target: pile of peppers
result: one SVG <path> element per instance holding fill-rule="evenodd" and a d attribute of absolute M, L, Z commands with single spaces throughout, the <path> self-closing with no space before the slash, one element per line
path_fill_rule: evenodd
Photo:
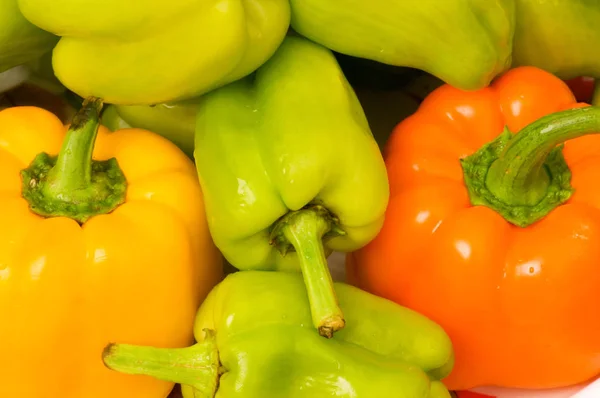
<path fill-rule="evenodd" d="M 0 397 L 45 398 L 327 398 L 449 398 L 485 386 L 539 390 L 570 386 L 599 378 L 600 226 L 600 97 L 600 58 L 593 55 L 600 44 L 600 1 L 489 0 L 405 1 L 315 0 L 0 0 L 0 393 Z M 344 280 L 332 278 L 332 253 L 343 254 Z"/>

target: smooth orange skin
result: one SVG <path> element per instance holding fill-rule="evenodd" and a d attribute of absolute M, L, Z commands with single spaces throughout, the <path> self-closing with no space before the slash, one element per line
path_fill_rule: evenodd
<path fill-rule="evenodd" d="M 397 126 L 386 148 L 385 155 L 390 182 L 391 197 L 383 229 L 373 242 L 347 257 L 348 273 L 351 282 L 366 290 L 421 312 L 443 326 L 453 341 L 456 357 L 455 369 L 444 382 L 452 391 L 485 385 L 521 388 L 550 388 L 576 384 L 600 374 L 600 136 L 590 135 L 567 142 L 563 153 L 572 172 L 572 185 L 576 191 L 568 202 L 554 210 L 542 220 L 526 228 L 515 227 L 489 208 L 470 204 L 459 161 L 499 135 L 506 124 L 513 133 L 546 114 L 579 106 L 566 84 L 554 76 L 533 67 L 521 67 L 509 71 L 495 80 L 490 87 L 474 92 L 463 92 L 446 85 L 433 92 L 416 112 Z"/>
<path fill-rule="evenodd" d="M 94 153 L 95 160 L 116 157 L 128 181 L 127 201 L 112 213 L 95 217 L 81 226 L 71 219 L 58 217 L 45 219 L 30 212 L 28 204 L 21 196 L 20 170 L 26 167 L 38 153 L 58 154 L 66 130 L 61 121 L 48 111 L 33 107 L 17 107 L 0 111 L 0 397 L 47 398 L 165 398 L 174 385 L 148 377 L 124 375 L 105 368 L 101 358 L 103 349 L 109 341 L 166 347 L 185 347 L 193 341 L 193 323 L 197 307 L 222 275 L 222 260 L 210 237 L 204 213 L 203 200 L 193 163 L 178 149 L 164 138 L 144 130 L 126 129 L 111 133 L 101 126 Z"/>

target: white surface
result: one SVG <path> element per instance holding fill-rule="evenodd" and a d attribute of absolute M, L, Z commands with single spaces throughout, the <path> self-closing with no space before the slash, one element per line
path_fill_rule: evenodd
<path fill-rule="evenodd" d="M 572 398 L 599 398 L 600 396 L 600 379 L 597 379 L 597 380 L 588 385 L 583 389 L 577 393 L 572 396 Z"/>
<path fill-rule="evenodd" d="M 581 396 L 577 395 L 586 386 L 576 386 L 573 387 L 549 390 L 532 390 L 510 389 L 497 388 L 487 387 L 475 389 L 471 391 L 477 392 L 498 398 L 573 398 L 577 396 L 577 398 L 600 398 L 600 393 L 595 393 L 598 395 L 593 395 Z"/>

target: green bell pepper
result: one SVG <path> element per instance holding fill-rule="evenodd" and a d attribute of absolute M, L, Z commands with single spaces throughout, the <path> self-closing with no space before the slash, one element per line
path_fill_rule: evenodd
<path fill-rule="evenodd" d="M 58 41 L 57 37 L 35 26 L 26 20 L 18 8 L 17 0 L 4 0 L 0 2 L 0 73 L 8 70 L 12 68 L 37 59 L 54 47 Z"/>
<path fill-rule="evenodd" d="M 173 104 L 163 103 L 152 106 L 144 105 L 134 105 L 130 106 L 114 105 L 108 106 L 104 112 L 102 122 L 105 126 L 114 131 L 116 129 L 132 127 L 150 130 L 168 139 L 174 143 L 185 153 L 191 158 L 194 150 L 194 139 L 197 108 L 199 100 L 193 97 L 192 99 L 178 102 Z"/>
<path fill-rule="evenodd" d="M 284 38 L 289 26 L 290 11 L 288 0 L 156 0 L 134 1 L 112 0 L 87 0 L 83 6 L 79 0 L 19 0 L 19 6 L 24 16 L 34 24 L 61 37 L 53 52 L 53 65 L 56 76 L 69 89 L 84 98 L 91 96 L 101 97 L 107 103 L 136 105 L 170 102 L 193 97 L 248 75 L 268 59 Z"/>
<path fill-rule="evenodd" d="M 289 273 L 248 271 L 232 274 L 211 291 L 198 312 L 194 329 L 197 344 L 187 348 L 159 348 L 117 344 L 110 345 L 104 350 L 103 359 L 108 368 L 128 374 L 146 375 L 182 384 L 184 398 L 263 398 L 309 398 L 331 397 L 368 398 L 393 396 L 397 398 L 450 398 L 450 394 L 440 380 L 451 372 L 454 361 L 451 341 L 441 327 L 421 314 L 343 283 L 335 283 L 335 289 L 350 323 L 331 340 L 321 339 L 310 326 L 311 316 L 301 276 Z"/>
<path fill-rule="evenodd" d="M 362 0 L 290 0 L 292 11 L 291 26 L 300 34 L 335 51 L 352 56 L 370 59 L 386 64 L 411 67 L 423 70 L 456 87 L 467 90 L 479 89 L 487 86 L 495 76 L 510 67 L 514 26 L 514 0 L 422 0 L 418 1 Z"/>
<path fill-rule="evenodd" d="M 195 158 L 206 207 L 208 223 L 214 241 L 229 262 L 238 269 L 282 270 L 287 271 L 301 269 L 305 279 L 315 327 L 327 338 L 344 326 L 343 314 L 337 305 L 327 264 L 326 257 L 333 250 L 344 252 L 356 250 L 374 238 L 381 228 L 389 196 L 387 174 L 382 156 L 355 93 L 348 83 L 331 51 L 304 38 L 289 36 L 282 44 L 274 56 L 253 75 L 202 96 L 198 110 Z"/>
<path fill-rule="evenodd" d="M 582 76 L 600 77 L 600 58 L 596 54 L 600 45 L 600 31 L 597 26 L 600 19 L 600 1 L 592 0 L 574 0 L 552 1 L 530 0 L 514 0 L 516 4 L 516 24 L 513 60 L 515 66 L 531 65 L 541 68 L 554 74 L 563 79 L 569 79 Z"/>

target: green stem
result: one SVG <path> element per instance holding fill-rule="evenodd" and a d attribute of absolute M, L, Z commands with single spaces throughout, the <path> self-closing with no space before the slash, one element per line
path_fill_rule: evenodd
<path fill-rule="evenodd" d="M 92 155 L 98 130 L 100 113 L 103 105 L 102 99 L 90 98 L 85 101 L 81 109 L 74 117 L 64 140 L 55 165 L 48 174 L 44 191 L 45 195 L 68 197 L 74 192 L 88 189 L 91 185 L 92 173 Z"/>
<path fill-rule="evenodd" d="M 281 219 L 275 225 L 271 235 L 273 241 L 284 255 L 291 246 L 296 251 L 306 287 L 314 326 L 318 329 L 320 335 L 329 338 L 333 337 L 334 332 L 342 329 L 345 325 L 343 313 L 339 305 L 333 285 L 333 281 L 329 271 L 326 255 L 323 246 L 323 238 L 332 234 L 344 234 L 335 226 L 335 221 L 329 212 L 321 206 L 315 206 L 296 211 L 290 212 Z"/>
<path fill-rule="evenodd" d="M 525 227 L 541 219 L 555 208 L 569 199 L 573 191 L 570 183 L 571 173 L 562 154 L 562 145 L 565 141 L 589 134 L 600 133 L 600 107 L 583 107 L 559 112 L 543 117 L 527 126 L 516 135 L 506 131 L 499 137 L 462 161 L 465 180 L 473 205 L 485 205 L 497 211 L 508 221 L 520 227 Z"/>
<path fill-rule="evenodd" d="M 126 191 L 126 180 L 115 158 L 104 161 L 93 161 L 92 156 L 99 125 L 100 113 L 103 105 L 102 100 L 95 98 L 87 98 L 76 114 L 66 135 L 57 158 L 44 153 L 39 154 L 27 169 L 21 172 L 23 182 L 22 191 L 23 197 L 28 201 L 33 212 L 46 217 L 69 217 L 81 223 L 96 215 L 109 213 L 125 201 Z"/>
<path fill-rule="evenodd" d="M 214 332 L 205 329 L 207 339 L 185 348 L 160 348 L 130 345 L 126 344 L 111 344 L 106 347 L 102 355 L 104 363 L 109 369 L 132 375 L 144 375 L 170 382 L 190 386 L 195 389 L 195 397 L 213 398 L 217 392 L 220 375 L 220 369 L 219 356 Z"/>

